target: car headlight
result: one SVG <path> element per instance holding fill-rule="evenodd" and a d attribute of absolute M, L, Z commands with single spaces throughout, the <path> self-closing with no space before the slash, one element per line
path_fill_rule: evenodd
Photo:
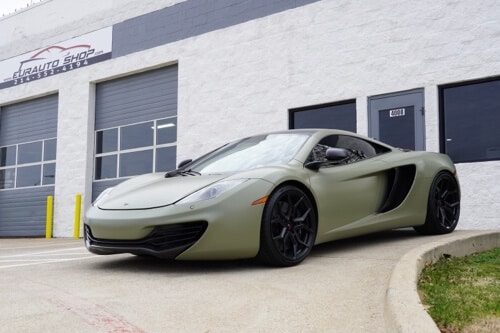
<path fill-rule="evenodd" d="M 215 198 L 226 192 L 243 183 L 248 179 L 235 179 L 233 180 L 227 180 L 218 182 L 210 185 L 195 192 L 180 200 L 175 204 L 183 204 L 192 203 L 196 202 Z"/>
<path fill-rule="evenodd" d="M 106 188 L 105 190 L 101 192 L 94 202 L 93 201 L 92 206 L 97 206 L 99 202 L 103 201 L 109 194 L 112 191 L 113 187 L 109 187 L 111 188 Z"/>

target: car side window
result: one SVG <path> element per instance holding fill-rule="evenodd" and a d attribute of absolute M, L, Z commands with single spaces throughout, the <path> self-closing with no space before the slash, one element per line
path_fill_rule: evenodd
<path fill-rule="evenodd" d="M 348 164 L 367 159 L 389 151 L 389 149 L 379 145 L 363 140 L 363 139 L 347 135 L 331 135 L 322 139 L 313 149 L 307 161 L 322 161 L 326 160 L 326 150 L 331 147 L 334 148 L 342 148 L 348 150 L 348 157 L 331 165 L 341 165 Z"/>

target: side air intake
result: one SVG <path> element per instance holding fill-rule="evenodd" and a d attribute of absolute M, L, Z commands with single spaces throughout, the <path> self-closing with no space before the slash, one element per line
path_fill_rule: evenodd
<path fill-rule="evenodd" d="M 392 210 L 399 206 L 407 196 L 414 182 L 416 173 L 416 165 L 406 165 L 404 166 L 398 167 L 390 170 L 388 180 L 389 184 L 388 188 L 389 190 L 386 199 L 379 212 L 382 213 Z"/>

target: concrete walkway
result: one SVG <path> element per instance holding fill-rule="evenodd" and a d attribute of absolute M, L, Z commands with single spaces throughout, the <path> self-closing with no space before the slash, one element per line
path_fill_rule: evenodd
<path fill-rule="evenodd" d="M 432 322 L 423 310 L 415 290 L 415 279 L 424 261 L 438 257 L 440 251 L 454 255 L 450 249 L 441 247 L 450 243 L 466 252 L 499 246 L 500 232 L 456 231 L 450 235 L 426 237 L 418 235 L 411 230 L 398 230 L 368 236 L 333 242 L 316 247 L 309 258 L 297 267 L 278 269 L 264 267 L 252 260 L 220 262 L 174 262 L 136 257 L 131 255 L 95 256 L 86 251 L 82 240 L 66 239 L 0 239 L 0 332 L 264 332 L 432 332 Z"/>

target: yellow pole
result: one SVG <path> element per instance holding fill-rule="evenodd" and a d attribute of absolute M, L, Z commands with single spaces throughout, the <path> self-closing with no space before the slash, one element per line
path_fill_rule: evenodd
<path fill-rule="evenodd" d="M 81 194 L 77 194 L 76 197 L 75 209 L 74 224 L 74 238 L 80 238 L 80 226 L 81 206 Z"/>
<path fill-rule="evenodd" d="M 48 196 L 47 198 L 46 211 L 46 229 L 45 238 L 52 238 L 52 232 L 53 212 L 53 196 Z"/>

